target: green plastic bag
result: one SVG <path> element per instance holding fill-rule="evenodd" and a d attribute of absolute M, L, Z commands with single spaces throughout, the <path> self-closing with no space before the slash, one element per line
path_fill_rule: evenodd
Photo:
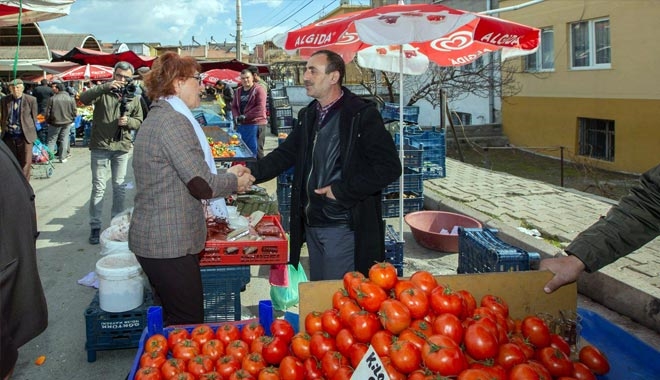
<path fill-rule="evenodd" d="M 275 286 L 271 285 L 270 292 L 270 296 L 274 310 L 283 311 L 299 303 L 299 299 L 298 284 L 302 282 L 307 282 L 308 280 L 303 268 L 299 262 L 297 270 L 292 264 L 287 265 L 288 275 L 288 287 Z"/>

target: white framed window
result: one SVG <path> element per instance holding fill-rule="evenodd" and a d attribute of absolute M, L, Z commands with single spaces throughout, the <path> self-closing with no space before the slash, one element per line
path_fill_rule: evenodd
<path fill-rule="evenodd" d="M 611 120 L 584 118 L 578 118 L 579 140 L 579 155 L 607 161 L 614 161 L 615 151 L 615 122 Z"/>
<path fill-rule="evenodd" d="M 541 40 L 537 52 L 524 56 L 525 71 L 533 72 L 544 71 L 550 71 L 554 70 L 554 32 L 552 28 L 541 28 Z"/>
<path fill-rule="evenodd" d="M 570 24 L 571 58 L 570 66 L 574 69 L 595 68 L 611 68 L 610 23 L 609 18 L 577 22 Z"/>

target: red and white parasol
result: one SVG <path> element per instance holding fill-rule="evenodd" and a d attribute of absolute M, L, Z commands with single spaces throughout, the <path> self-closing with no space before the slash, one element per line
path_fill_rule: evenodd
<path fill-rule="evenodd" d="M 57 74 L 57 78 L 64 81 L 87 80 L 101 80 L 112 79 L 114 75 L 114 69 L 111 67 L 87 64 L 70 69 L 59 74 Z"/>
<path fill-rule="evenodd" d="M 213 85 L 219 80 L 230 83 L 234 86 L 240 84 L 240 72 L 234 70 L 228 69 L 212 69 L 201 73 L 202 80 L 204 84 L 208 84 Z"/>

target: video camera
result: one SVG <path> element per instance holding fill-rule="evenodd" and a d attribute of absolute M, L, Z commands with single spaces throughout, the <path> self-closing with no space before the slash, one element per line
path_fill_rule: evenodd
<path fill-rule="evenodd" d="M 112 88 L 110 91 L 120 96 L 122 100 L 128 101 L 132 100 L 136 93 L 137 88 L 132 78 L 126 78 L 126 84 L 119 88 Z"/>

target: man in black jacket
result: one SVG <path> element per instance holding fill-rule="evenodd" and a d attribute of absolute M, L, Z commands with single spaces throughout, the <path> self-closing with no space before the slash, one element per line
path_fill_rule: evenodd
<path fill-rule="evenodd" d="M 342 86 L 346 66 L 339 55 L 331 51 L 321 50 L 313 54 L 307 63 L 304 78 L 307 94 L 315 99 L 298 113 L 298 124 L 281 145 L 262 159 L 248 165 L 257 182 L 265 182 L 295 165 L 291 194 L 290 247 L 290 263 L 297 267 L 302 244 L 306 241 L 310 259 L 310 280 L 340 279 L 347 272 L 356 270 L 366 274 L 375 262 L 384 260 L 384 225 L 382 217 L 381 190 L 399 177 L 402 169 L 392 137 L 385 128 L 379 112 L 374 104 L 360 98 Z"/>

